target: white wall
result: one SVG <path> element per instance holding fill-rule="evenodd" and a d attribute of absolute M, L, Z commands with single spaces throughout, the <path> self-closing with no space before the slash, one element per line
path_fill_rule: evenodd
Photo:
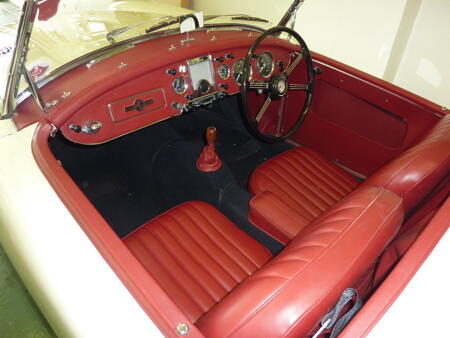
<path fill-rule="evenodd" d="M 337 1 L 327 0 L 306 0 L 298 14 L 295 28 L 304 38 L 311 49 L 391 82 L 427 98 L 441 105 L 450 107 L 450 0 L 341 0 Z M 191 8 L 204 11 L 209 14 L 244 13 L 266 18 L 274 23 L 278 22 L 292 1 L 288 0 L 229 0 L 225 1 L 191 0 Z"/>
<path fill-rule="evenodd" d="M 419 10 L 417 17 L 394 80 L 394 83 L 401 87 L 406 88 L 435 102 L 450 108 L 450 0 L 422 0 L 422 4 Z"/>

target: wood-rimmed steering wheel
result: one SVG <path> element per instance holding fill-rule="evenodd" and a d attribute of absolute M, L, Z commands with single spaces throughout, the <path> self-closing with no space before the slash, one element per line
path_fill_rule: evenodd
<path fill-rule="evenodd" d="M 310 52 L 306 44 L 299 34 L 290 28 L 282 26 L 277 26 L 266 31 L 257 38 L 249 50 L 243 66 L 241 81 L 241 90 L 242 110 L 245 121 L 251 132 L 258 138 L 266 142 L 271 143 L 279 142 L 291 137 L 304 121 L 310 108 L 313 94 L 314 82 L 314 69 Z M 297 40 L 299 44 L 298 50 L 293 52 L 294 57 L 288 66 L 282 71 L 275 73 L 266 80 L 256 80 L 250 81 L 251 74 L 252 60 L 256 56 L 256 52 L 263 40 L 269 36 L 282 34 L 286 33 Z M 299 102 L 298 116 L 296 118 L 294 123 L 286 130 L 278 130 L 275 134 L 263 133 L 259 125 L 272 102 L 278 100 L 283 99 L 288 95 L 289 91 L 300 91 L 307 93 L 303 102 Z M 248 104 L 248 97 L 249 91 L 257 91 L 258 93 L 266 96 L 264 102 L 258 111 L 256 115 L 251 115 Z M 307 83 L 290 83 L 289 77 L 302 61 L 306 62 Z M 277 118 L 284 116 L 284 112 Z M 283 104 L 281 109 L 285 109 Z M 279 126 L 283 121 L 279 121 Z"/>

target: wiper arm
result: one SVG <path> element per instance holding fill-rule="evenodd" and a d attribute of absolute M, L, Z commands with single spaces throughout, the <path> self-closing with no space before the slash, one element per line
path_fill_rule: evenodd
<path fill-rule="evenodd" d="M 245 14 L 230 14 L 228 15 L 214 15 L 206 16 L 204 20 L 205 21 L 207 21 L 222 17 L 229 17 L 232 19 L 230 20 L 245 21 L 249 21 L 260 22 L 269 23 L 269 21 L 268 20 L 257 17 L 250 16 Z"/>
<path fill-rule="evenodd" d="M 180 23 L 183 16 L 178 16 L 180 17 L 167 17 L 167 19 L 166 20 L 162 22 L 157 24 L 150 27 L 145 30 L 145 33 L 150 33 L 177 23 Z"/>
<path fill-rule="evenodd" d="M 148 23 L 157 21 L 173 19 L 173 17 L 171 16 L 165 16 L 163 17 L 155 18 L 127 26 L 116 29 L 108 33 L 107 33 L 106 37 L 108 41 L 112 44 L 116 42 L 114 38 L 122 34 L 127 31 L 143 24 L 147 24 Z"/>

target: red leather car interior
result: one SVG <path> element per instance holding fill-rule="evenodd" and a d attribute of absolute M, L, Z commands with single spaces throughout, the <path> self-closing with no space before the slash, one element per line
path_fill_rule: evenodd
<path fill-rule="evenodd" d="M 240 283 L 270 259 L 271 255 L 267 249 L 244 233 L 211 205 L 201 202 L 190 202 L 178 206 L 157 217 L 139 228 L 124 239 L 125 244 L 169 296 L 193 322 L 197 320 L 208 311 Z"/>
<path fill-rule="evenodd" d="M 269 191 L 263 191 L 263 192 L 252 198 L 249 204 L 249 213 L 248 218 L 250 222 L 282 243 L 286 244 L 310 222 L 294 209 L 285 204 L 277 195 Z"/>
<path fill-rule="evenodd" d="M 298 336 L 308 333 L 337 300 L 344 289 L 353 285 L 385 248 L 397 232 L 403 219 L 401 199 L 394 194 L 380 187 L 365 187 L 359 189 L 336 205 L 301 231 L 279 255 L 272 259 L 266 249 L 234 226 L 230 221 L 211 206 L 202 202 L 188 202 L 172 209 L 141 227 L 123 241 L 148 271 L 160 284 L 178 306 L 195 322 L 197 327 L 208 337 L 237 336 L 252 336 L 263 331 L 265 336 Z"/>
<path fill-rule="evenodd" d="M 358 186 L 358 181 L 345 171 L 316 152 L 306 147 L 299 147 L 281 154 L 269 160 L 258 167 L 251 176 L 249 187 L 250 192 L 256 195 L 266 192 L 271 192 L 301 216 L 297 216 L 302 223 L 301 228 L 335 203 L 352 191 Z M 450 173 L 450 114 L 441 119 L 429 133 L 419 142 L 370 176 L 362 185 L 369 186 L 381 186 L 394 192 L 404 199 L 404 210 L 408 213 L 436 187 L 438 183 Z M 249 219 L 259 227 L 284 243 L 295 230 L 289 223 L 279 223 L 278 229 L 274 224 L 273 210 L 266 211 L 266 204 L 261 197 L 255 197 L 251 204 Z M 274 207 L 275 212 L 280 208 Z M 282 219 L 289 218 L 285 215 Z"/>
<path fill-rule="evenodd" d="M 406 151 L 376 172 L 366 180 L 364 184 L 383 186 L 401 196 L 404 200 L 404 207 L 406 212 L 411 211 L 444 177 L 450 173 L 450 115 L 445 115 L 427 135 L 424 139 L 414 146 Z"/>
<path fill-rule="evenodd" d="M 249 337 L 260 331 L 267 337 L 289 336 L 296 337 L 305 335 L 318 324 L 322 317 L 335 303 L 344 289 L 353 285 L 379 255 L 397 233 L 403 218 L 401 199 L 392 193 L 379 187 L 365 187 L 356 191 L 305 228 L 280 254 L 250 277 L 196 323 L 201 331 L 208 337 L 228 336 Z"/>
<path fill-rule="evenodd" d="M 310 148 L 298 147 L 276 156 L 265 162 L 256 169 L 251 176 L 249 186 L 250 193 L 256 195 L 266 191 L 272 192 L 287 205 L 299 213 L 306 222 L 305 225 L 316 218 L 322 213 L 351 192 L 359 185 L 359 181 L 341 168 Z"/>

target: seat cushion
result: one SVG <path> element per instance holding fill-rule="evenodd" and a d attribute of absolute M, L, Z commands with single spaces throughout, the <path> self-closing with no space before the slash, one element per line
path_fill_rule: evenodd
<path fill-rule="evenodd" d="M 300 232 L 281 253 L 247 279 L 197 322 L 199 328 L 206 337 L 251 337 L 260 334 L 266 337 L 304 337 L 316 326 L 324 315 L 334 306 L 343 290 L 354 285 L 383 251 L 396 234 L 403 219 L 402 202 L 400 198 L 391 192 L 380 187 L 362 187 L 334 206 Z"/>
<path fill-rule="evenodd" d="M 441 119 L 431 131 L 418 143 L 387 164 L 377 171 L 366 180 L 364 184 L 369 185 L 377 185 L 382 186 L 394 192 L 403 198 L 405 211 L 409 212 L 436 187 L 441 180 L 450 173 L 450 114 Z"/>
<path fill-rule="evenodd" d="M 251 176 L 249 184 L 249 190 L 252 194 L 257 195 L 265 191 L 270 191 L 291 208 L 301 214 L 304 225 L 315 219 L 326 210 L 351 192 L 359 185 L 359 181 L 337 165 L 331 162 L 312 149 L 304 147 L 298 147 L 276 156 L 265 162 L 256 169 Z"/>
<path fill-rule="evenodd" d="M 223 215 L 209 204 L 195 201 L 186 203 L 178 206 L 157 217 L 139 228 L 124 239 L 125 244 L 180 309 L 194 322 L 215 305 L 235 287 L 258 269 L 270 259 L 271 255 L 268 250 L 234 225 Z"/>

